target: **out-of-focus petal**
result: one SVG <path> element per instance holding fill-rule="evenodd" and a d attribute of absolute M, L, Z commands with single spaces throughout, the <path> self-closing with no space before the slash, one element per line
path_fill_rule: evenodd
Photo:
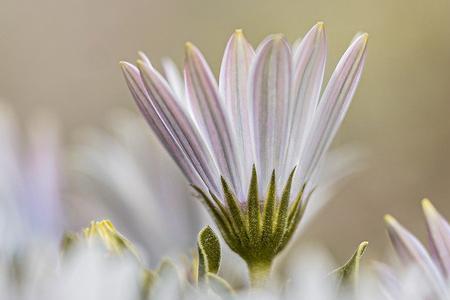
<path fill-rule="evenodd" d="M 236 30 L 229 40 L 226 47 L 223 58 L 220 71 L 219 88 L 219 92 L 223 99 L 227 108 L 231 124 L 233 124 L 239 151 L 240 163 L 243 167 L 240 175 L 248 180 L 243 180 L 246 187 L 249 182 L 248 177 L 251 172 L 251 167 L 254 162 L 252 151 L 253 147 L 248 118 L 250 103 L 248 97 L 248 80 L 251 63 L 254 57 L 254 51 L 252 47 L 245 38 L 241 30 Z"/>
<path fill-rule="evenodd" d="M 213 75 L 201 52 L 191 43 L 186 43 L 185 76 L 187 95 L 192 106 L 193 114 L 196 118 L 197 124 L 203 134 L 205 140 L 209 142 L 209 145 L 219 168 L 220 175 L 224 176 L 228 181 L 232 183 L 234 190 L 242 200 L 243 190 L 239 173 L 239 166 L 235 149 L 235 140 L 233 131 L 231 129 L 224 105 L 219 96 L 217 84 Z"/>
<path fill-rule="evenodd" d="M 426 219 L 429 236 L 431 250 L 431 254 L 445 276 L 448 277 L 450 273 L 450 227 L 448 223 L 439 213 L 434 207 L 428 199 L 424 199 L 422 202 L 423 209 Z"/>
<path fill-rule="evenodd" d="M 291 75 L 292 57 L 290 47 L 285 38 L 281 35 L 272 35 L 265 39 L 261 44 L 256 51 L 256 56 L 252 64 L 249 82 L 249 90 L 250 100 L 252 104 L 250 115 L 250 120 L 254 137 L 256 165 L 259 177 L 261 178 L 260 184 L 260 188 L 264 189 L 268 184 L 272 170 L 277 169 L 280 161 L 283 137 L 286 133 L 282 131 L 286 127 L 287 117 L 287 102 L 289 98 L 291 86 Z"/>
<path fill-rule="evenodd" d="M 300 156 L 304 147 L 304 143 L 311 124 L 318 101 L 322 84 L 324 73 L 327 53 L 325 32 L 324 27 L 322 22 L 315 25 L 305 36 L 293 53 L 294 66 L 291 97 L 289 103 L 289 117 L 286 140 L 283 144 L 287 145 L 284 165 L 283 180 L 287 177 L 293 166 L 297 164 Z"/>
<path fill-rule="evenodd" d="M 367 34 L 362 34 L 354 40 L 339 62 L 326 88 L 318 105 L 307 141 L 307 145 L 301 158 L 299 165 L 301 169 L 300 173 L 308 179 L 322 157 L 331 143 L 347 111 L 359 81 L 365 61 L 368 36 Z"/>
<path fill-rule="evenodd" d="M 420 241 L 400 224 L 396 219 L 389 215 L 385 215 L 385 220 L 389 237 L 394 248 L 400 259 L 406 264 L 419 267 L 424 273 L 430 284 L 440 293 L 447 294 L 446 284 L 444 278 L 430 256 L 425 248 Z"/>

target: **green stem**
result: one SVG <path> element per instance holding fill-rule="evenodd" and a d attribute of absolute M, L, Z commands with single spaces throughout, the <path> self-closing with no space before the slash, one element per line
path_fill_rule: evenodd
<path fill-rule="evenodd" d="M 269 261 L 266 261 L 262 262 L 247 262 L 248 270 L 249 270 L 250 284 L 252 288 L 260 288 L 265 286 L 269 278 L 271 271 L 271 262 Z"/>

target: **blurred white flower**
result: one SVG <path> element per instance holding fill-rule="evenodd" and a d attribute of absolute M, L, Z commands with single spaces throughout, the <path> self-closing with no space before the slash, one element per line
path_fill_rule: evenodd
<path fill-rule="evenodd" d="M 59 148 L 58 131 L 55 120 L 48 115 L 40 114 L 33 117 L 27 124 L 25 132 L 28 136 L 21 131 L 15 116 L 9 107 L 0 103 L 0 135 L 2 139 L 0 145 L 0 238 L 2 242 L 1 252 L 15 251 L 18 247 L 23 246 L 29 241 L 35 239 L 59 239 L 62 232 L 62 223 L 63 217 L 61 208 L 59 162 Z"/>
<path fill-rule="evenodd" d="M 110 130 L 91 129 L 80 132 L 72 152 L 70 164 L 72 170 L 75 199 L 72 204 L 76 213 L 85 215 L 85 217 L 76 216 L 75 218 L 86 223 L 91 219 L 106 218 L 110 219 L 131 239 L 144 247 L 150 259 L 156 263 L 164 255 L 179 253 L 194 247 L 197 234 L 201 227 L 207 220 L 198 203 L 190 196 L 192 192 L 179 170 L 155 138 L 145 130 L 145 124 L 140 118 L 126 111 L 117 111 L 112 113 L 108 126 Z"/>

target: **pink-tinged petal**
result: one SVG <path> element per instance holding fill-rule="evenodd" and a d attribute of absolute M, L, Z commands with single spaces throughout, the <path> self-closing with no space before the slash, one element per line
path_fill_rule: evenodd
<path fill-rule="evenodd" d="M 212 159 L 211 154 L 201 135 L 188 115 L 177 101 L 165 79 L 152 67 L 142 62 L 138 61 L 138 67 L 145 87 L 149 95 L 149 99 L 154 107 L 160 118 L 179 146 L 185 154 L 200 177 L 209 188 L 217 193 L 219 191 L 217 183 L 219 176 L 216 165 Z"/>
<path fill-rule="evenodd" d="M 440 214 L 434 207 L 428 199 L 423 199 L 422 204 L 423 209 L 426 219 L 427 223 L 427 227 L 430 241 L 431 253 L 437 264 L 440 268 L 443 273 L 448 278 L 450 274 L 450 227 L 448 223 Z"/>
<path fill-rule="evenodd" d="M 149 125 L 155 133 L 165 148 L 178 165 L 188 180 L 194 184 L 204 187 L 203 182 L 199 179 L 197 174 L 189 160 L 164 123 L 159 116 L 149 99 L 149 96 L 143 83 L 138 69 L 132 64 L 125 62 L 121 62 L 122 70 L 128 86 L 138 107 Z"/>
<path fill-rule="evenodd" d="M 389 215 L 385 215 L 385 222 L 387 226 L 387 231 L 392 244 L 401 261 L 409 266 L 415 266 L 419 268 L 423 271 L 425 276 L 434 287 L 438 291 L 446 293 L 446 285 L 444 277 L 442 275 L 425 248 L 420 241 L 400 224 L 396 219 Z"/>
<path fill-rule="evenodd" d="M 186 55 L 184 73 L 185 73 L 186 91 L 189 98 L 195 119 L 203 135 L 208 142 L 220 171 L 220 175 L 224 176 L 232 185 L 235 191 L 241 200 L 244 195 L 240 176 L 239 175 L 239 166 L 235 149 L 235 141 L 234 134 L 230 126 L 224 103 L 220 101 L 217 84 L 211 70 L 199 50 L 190 43 L 186 43 Z"/>
<path fill-rule="evenodd" d="M 245 187 L 250 183 L 248 178 L 251 173 L 251 168 L 254 161 L 252 150 L 253 148 L 249 124 L 249 108 L 250 104 L 248 98 L 248 80 L 251 63 L 254 57 L 254 51 L 252 47 L 245 38 L 241 30 L 236 30 L 229 40 L 226 47 L 221 65 L 219 83 L 219 92 L 225 103 L 231 124 L 233 124 L 237 143 L 240 160 L 240 165 L 242 166 L 241 177 L 247 179 L 242 181 Z"/>
<path fill-rule="evenodd" d="M 283 144 L 287 144 L 285 159 L 283 180 L 286 180 L 291 170 L 297 163 L 304 147 L 306 137 L 310 127 L 318 101 L 322 84 L 324 73 L 327 53 L 325 32 L 323 24 L 320 22 L 315 25 L 305 36 L 295 50 L 293 55 L 294 59 L 294 65 L 291 98 L 289 104 L 289 115 L 287 133 L 287 139 Z"/>
<path fill-rule="evenodd" d="M 265 39 L 258 48 L 251 67 L 249 83 L 249 95 L 251 103 L 250 120 L 252 128 L 252 134 L 254 138 L 254 145 L 255 161 L 262 189 L 266 188 L 269 182 L 270 174 L 274 168 L 278 172 L 278 164 L 280 160 L 282 144 L 285 135 L 284 128 L 286 127 L 288 102 L 291 88 L 291 73 L 292 57 L 289 45 L 284 37 L 280 35 L 273 35 Z"/>
<path fill-rule="evenodd" d="M 310 177 L 318 163 L 330 145 L 347 111 L 354 94 L 362 72 L 366 56 L 368 34 L 362 34 L 353 41 L 339 62 L 321 98 L 316 111 L 306 143 L 299 165 L 302 175 L 306 177 L 306 181 Z"/>
<path fill-rule="evenodd" d="M 152 65 L 149 58 L 148 57 L 144 52 L 140 51 L 138 53 L 139 59 L 145 63 L 150 66 L 152 66 Z"/>
<path fill-rule="evenodd" d="M 177 99 L 184 108 L 188 111 L 188 103 L 184 94 L 184 82 L 176 65 L 172 60 L 168 58 L 164 58 L 162 61 L 162 68 L 163 66 L 165 76 L 173 92 Z"/>

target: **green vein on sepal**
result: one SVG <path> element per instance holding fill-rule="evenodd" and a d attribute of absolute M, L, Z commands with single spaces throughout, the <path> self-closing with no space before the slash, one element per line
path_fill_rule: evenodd
<path fill-rule="evenodd" d="M 191 186 L 200 194 L 202 201 L 210 212 L 210 213 L 218 226 L 219 230 L 220 230 L 225 241 L 229 244 L 233 251 L 238 251 L 239 249 L 233 241 L 235 241 L 237 237 L 234 236 L 231 230 L 230 226 L 226 220 L 226 215 L 222 214 L 212 202 L 208 196 L 199 188 L 194 185 Z"/>
<path fill-rule="evenodd" d="M 311 192 L 306 199 L 303 198 L 304 194 L 304 187 L 299 193 L 294 203 L 291 208 L 288 218 L 287 226 L 282 239 L 279 244 L 276 252 L 278 253 L 284 249 L 294 234 L 297 228 L 299 223 L 303 216 L 305 210 L 308 203 L 309 197 L 311 196 Z"/>
<path fill-rule="evenodd" d="M 260 237 L 261 215 L 260 205 L 258 195 L 258 183 L 256 170 L 255 165 L 253 165 L 250 185 L 249 187 L 247 200 L 248 202 L 248 218 L 247 216 L 249 230 L 250 242 L 253 244 L 257 243 Z"/>
<path fill-rule="evenodd" d="M 267 245 L 273 230 L 274 224 L 274 216 L 276 200 L 276 188 L 275 171 L 273 171 L 271 176 L 268 193 L 265 201 L 263 215 L 263 224 L 261 241 L 263 245 Z"/>
<path fill-rule="evenodd" d="M 197 243 L 199 259 L 198 274 L 199 279 L 204 279 L 207 273 L 217 273 L 220 267 L 221 253 L 220 243 L 218 237 L 214 232 L 209 226 L 205 226 L 199 233 L 198 236 Z"/>
<path fill-rule="evenodd" d="M 228 225 L 230 230 L 234 235 L 235 239 L 236 238 L 239 236 L 239 229 L 236 225 L 232 218 L 231 218 L 229 213 L 228 211 L 219 199 L 210 191 L 211 198 L 212 198 L 214 202 L 219 208 L 223 215 L 225 220 Z"/>
<path fill-rule="evenodd" d="M 295 172 L 295 167 L 291 172 L 287 182 L 284 187 L 281 199 L 277 211 L 277 217 L 275 230 L 273 235 L 274 239 L 273 243 L 276 247 L 281 240 L 284 234 L 287 229 L 288 214 L 289 200 L 290 199 L 292 183 Z"/>
<path fill-rule="evenodd" d="M 235 223 L 239 231 L 239 235 L 243 243 L 249 245 L 249 239 L 247 230 L 243 215 L 241 209 L 240 205 L 238 204 L 236 199 L 234 195 L 231 191 L 225 179 L 221 176 L 221 181 L 225 199 L 227 203 L 231 216 Z"/>

